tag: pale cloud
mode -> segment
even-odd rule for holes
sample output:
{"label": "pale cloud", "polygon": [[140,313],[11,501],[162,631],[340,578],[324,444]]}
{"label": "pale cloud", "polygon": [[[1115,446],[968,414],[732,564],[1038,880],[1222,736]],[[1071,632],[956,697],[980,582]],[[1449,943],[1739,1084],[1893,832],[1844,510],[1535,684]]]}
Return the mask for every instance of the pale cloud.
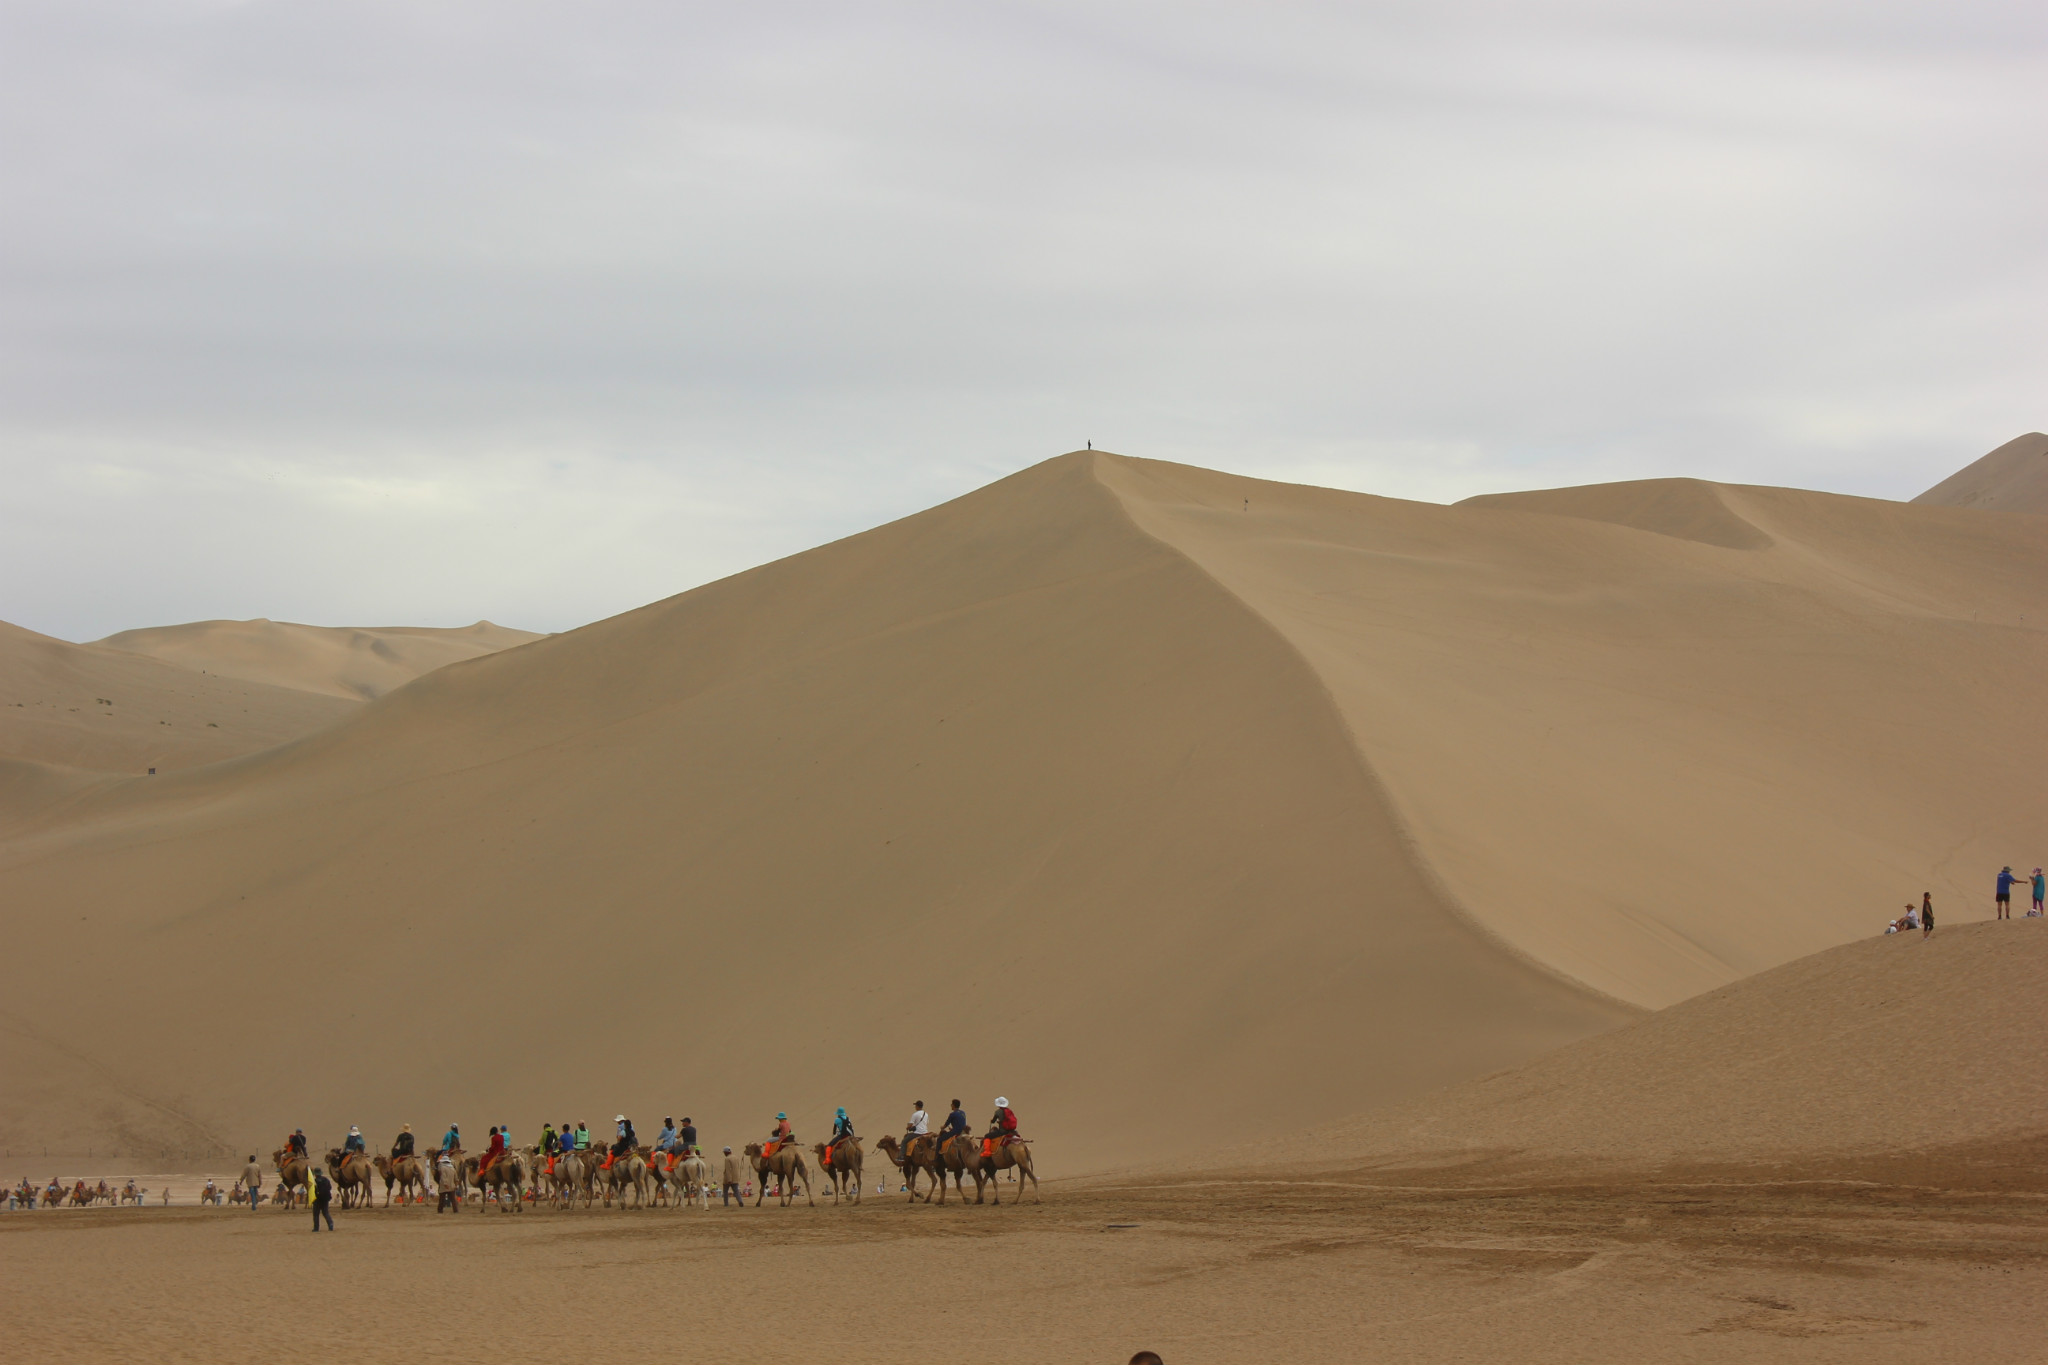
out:
{"label": "pale cloud", "polygon": [[1672,472],[1907,496],[2004,438],[2047,422],[2048,189],[2037,168],[2048,103],[2048,24],[2037,4],[1006,4],[441,4],[20,0],[0,13],[0,137],[8,167],[0,244],[0,616],[71,637],[211,614],[566,627],[923,506],[1080,443],[1415,498]]}

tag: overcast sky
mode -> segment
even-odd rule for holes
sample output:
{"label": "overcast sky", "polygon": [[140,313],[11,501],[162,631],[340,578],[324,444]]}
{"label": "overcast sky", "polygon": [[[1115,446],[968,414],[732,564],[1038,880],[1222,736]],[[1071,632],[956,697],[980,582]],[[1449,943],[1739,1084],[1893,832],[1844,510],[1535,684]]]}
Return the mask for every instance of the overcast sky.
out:
{"label": "overcast sky", "polygon": [[166,621],[263,615],[333,624],[499,622],[560,630],[926,506],[1086,441],[1128,453],[1444,502],[1480,491],[1675,474],[1907,497],[2048,414],[2048,4],[1767,0],[1340,4],[958,3],[326,3],[321,0],[5,0],[0,35],[0,618],[75,640]]}

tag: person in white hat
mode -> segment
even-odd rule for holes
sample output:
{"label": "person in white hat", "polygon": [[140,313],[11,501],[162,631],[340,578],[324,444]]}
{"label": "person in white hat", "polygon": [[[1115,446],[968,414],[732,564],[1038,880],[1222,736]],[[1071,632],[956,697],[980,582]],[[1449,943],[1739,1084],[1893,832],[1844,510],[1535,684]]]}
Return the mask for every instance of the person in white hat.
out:
{"label": "person in white hat", "polygon": [[1006,1141],[1017,1133],[1018,1120],[1006,1097],[997,1096],[995,1102],[996,1108],[986,1138],[985,1150],[990,1146]]}

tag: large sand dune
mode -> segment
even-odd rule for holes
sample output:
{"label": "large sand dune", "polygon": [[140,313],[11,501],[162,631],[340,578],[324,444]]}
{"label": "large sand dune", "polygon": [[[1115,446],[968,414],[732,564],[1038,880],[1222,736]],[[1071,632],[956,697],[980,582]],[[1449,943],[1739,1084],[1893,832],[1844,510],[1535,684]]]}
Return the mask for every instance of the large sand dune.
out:
{"label": "large sand dune", "polygon": [[1915,503],[2034,514],[2048,514],[2048,433],[2028,433],[2002,445],[1914,498]]}
{"label": "large sand dune", "polygon": [[251,1130],[426,1127],[691,1112],[712,1140],[732,1142],[787,1108],[808,1136],[843,1101],[878,1132],[914,1098],[1016,1099],[1055,1170],[1119,1164],[1225,1134],[1337,1117],[1510,1065],[1746,975],[1872,932],[1905,896],[1931,888],[1954,920],[1980,913],[1988,871],[2023,858],[2048,809],[2027,743],[2048,614],[2048,522],[1776,490],[1692,484],[1525,495],[1447,509],[1077,452],[920,515],[565,635],[436,670],[293,746],[147,782],[110,783],[8,825],[0,845],[0,899],[15,948],[49,964],[10,997],[5,1116],[11,1130],[119,1131],[127,1144],[245,1142]]}
{"label": "large sand dune", "polygon": [[372,700],[426,672],[450,663],[527,643],[543,636],[482,621],[462,628],[391,627],[375,628],[323,627],[259,619],[247,621],[218,620],[125,631],[96,642],[102,646],[144,654],[204,673],[357,700]]}

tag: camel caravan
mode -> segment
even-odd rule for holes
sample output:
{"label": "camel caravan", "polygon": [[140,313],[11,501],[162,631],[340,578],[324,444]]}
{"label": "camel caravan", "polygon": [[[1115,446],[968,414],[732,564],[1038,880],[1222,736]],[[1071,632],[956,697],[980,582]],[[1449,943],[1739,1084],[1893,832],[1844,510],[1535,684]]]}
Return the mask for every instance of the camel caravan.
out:
{"label": "camel caravan", "polygon": [[[709,1209],[713,1194],[744,1204],[743,1174],[758,1208],[771,1197],[787,1208],[799,1195],[815,1208],[814,1176],[825,1181],[834,1203],[861,1203],[864,1187],[865,1148],[844,1108],[838,1109],[830,1141],[799,1145],[786,1113],[779,1114],[767,1140],[745,1144],[739,1157],[727,1146],[723,1171],[715,1176],[686,1117],[679,1129],[670,1118],[655,1144],[641,1145],[630,1120],[620,1114],[616,1142],[593,1145],[586,1125],[544,1126],[540,1143],[514,1147],[503,1126],[493,1126],[484,1152],[465,1153],[458,1124],[450,1126],[439,1147],[422,1155],[407,1124],[387,1155],[370,1156],[359,1129],[315,1161],[303,1130],[295,1130],[263,1167],[254,1156],[225,1195],[208,1176],[201,1204],[298,1209],[306,1207],[322,1174],[342,1209],[397,1205],[420,1205],[432,1198],[438,1212],[460,1211],[464,1202],[510,1214],[536,1208]],[[971,1180],[976,1202],[1001,1204],[1000,1182],[1006,1177],[1040,1197],[1029,1141],[1018,1135],[1016,1114],[1002,1097],[985,1136],[972,1137],[958,1099],[935,1132],[920,1100],[901,1138],[885,1135],[875,1144],[899,1175],[910,1200],[946,1204],[949,1187],[962,1203]],[[99,1203],[142,1204],[146,1191],[130,1180],[121,1190],[80,1180],[68,1190],[56,1179],[39,1191],[25,1179],[8,1197],[13,1208],[87,1207]]]}

